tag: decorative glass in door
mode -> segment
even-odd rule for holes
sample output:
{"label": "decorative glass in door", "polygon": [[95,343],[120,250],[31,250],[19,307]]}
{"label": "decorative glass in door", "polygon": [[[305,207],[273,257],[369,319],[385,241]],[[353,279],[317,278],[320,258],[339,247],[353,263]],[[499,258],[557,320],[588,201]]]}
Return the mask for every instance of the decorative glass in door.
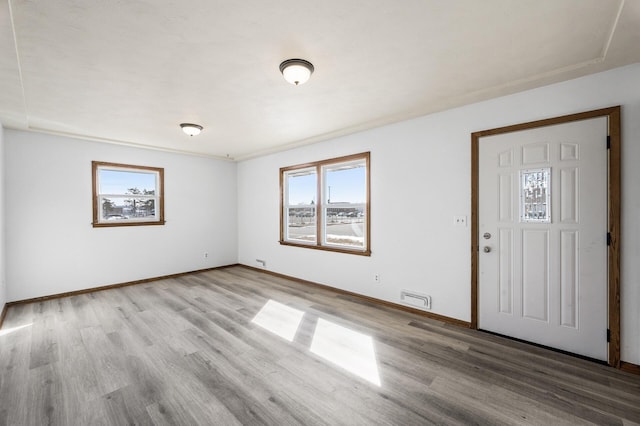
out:
{"label": "decorative glass in door", "polygon": [[551,218],[550,192],[551,186],[551,168],[542,168],[538,169],[529,169],[520,171],[520,222],[530,222],[551,223]]}

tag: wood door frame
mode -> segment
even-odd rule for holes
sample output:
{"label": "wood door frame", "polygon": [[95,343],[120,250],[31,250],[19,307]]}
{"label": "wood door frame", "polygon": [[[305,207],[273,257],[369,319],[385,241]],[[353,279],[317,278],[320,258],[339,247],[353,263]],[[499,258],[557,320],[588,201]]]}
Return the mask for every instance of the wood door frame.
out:
{"label": "wood door frame", "polygon": [[513,132],[566,123],[600,117],[607,117],[609,141],[607,180],[608,216],[608,231],[610,235],[610,242],[608,249],[608,323],[609,336],[608,364],[620,369],[620,254],[621,175],[621,106],[615,106],[607,108],[524,123],[475,132],[471,134],[471,291],[471,328],[478,329],[479,289],[478,277],[479,249],[479,154],[480,138],[487,136]]}

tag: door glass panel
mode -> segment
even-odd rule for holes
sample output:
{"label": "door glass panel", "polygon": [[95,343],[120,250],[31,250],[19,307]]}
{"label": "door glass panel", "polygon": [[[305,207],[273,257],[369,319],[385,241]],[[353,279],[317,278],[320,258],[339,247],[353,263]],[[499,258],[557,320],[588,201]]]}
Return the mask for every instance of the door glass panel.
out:
{"label": "door glass panel", "polygon": [[551,223],[551,218],[550,191],[551,187],[550,183],[551,173],[550,168],[543,168],[539,169],[520,170],[520,222],[532,222]]}

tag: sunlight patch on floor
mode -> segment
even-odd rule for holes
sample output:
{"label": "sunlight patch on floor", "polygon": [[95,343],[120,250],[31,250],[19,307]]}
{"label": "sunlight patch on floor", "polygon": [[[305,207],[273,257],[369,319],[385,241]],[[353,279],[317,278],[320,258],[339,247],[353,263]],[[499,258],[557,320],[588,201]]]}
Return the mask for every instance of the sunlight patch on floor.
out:
{"label": "sunlight patch on floor", "polygon": [[304,314],[304,312],[280,303],[273,300],[269,300],[252,320],[252,322],[265,329],[291,342],[294,338]]}
{"label": "sunlight patch on floor", "polygon": [[378,386],[381,385],[372,337],[350,329],[320,318],[317,323],[310,350],[315,354]]}
{"label": "sunlight patch on floor", "polygon": [[32,323],[24,325],[0,330],[0,337],[1,337],[28,327],[32,326]]}

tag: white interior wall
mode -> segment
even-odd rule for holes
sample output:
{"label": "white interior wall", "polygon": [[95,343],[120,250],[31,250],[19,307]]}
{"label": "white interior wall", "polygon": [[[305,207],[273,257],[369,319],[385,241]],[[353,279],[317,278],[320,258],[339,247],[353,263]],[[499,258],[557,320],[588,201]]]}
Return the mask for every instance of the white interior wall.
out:
{"label": "white interior wall", "polygon": [[[237,263],[236,164],[212,159],[139,149],[35,133],[5,130],[6,193],[7,299],[13,301],[207,268]],[[92,195],[91,160],[160,167],[165,170],[165,211],[166,225],[105,228],[92,228]]]}
{"label": "white interior wall", "polygon": [[5,171],[4,150],[4,130],[1,124],[0,126],[0,312],[1,312],[7,300],[6,289],[6,266],[5,222],[5,184]]}
{"label": "white interior wall", "polygon": [[[640,169],[636,164],[640,158],[640,63],[631,66],[459,108],[239,163],[238,167],[239,263],[258,267],[255,259],[264,259],[269,270],[381,299],[398,303],[401,289],[408,289],[431,295],[433,299],[432,312],[465,321],[470,321],[470,228],[454,227],[453,216],[470,216],[470,136],[471,132],[622,104],[623,145],[622,178],[622,333],[622,360],[640,365],[640,311],[637,306],[640,295],[640,227],[636,218],[640,216]],[[319,251],[279,245],[279,168],[371,150],[372,257],[368,257]],[[381,274],[381,283],[374,283],[374,274]]]}
{"label": "white interior wall", "polygon": [[[409,289],[433,295],[433,312],[466,321],[470,318],[470,229],[453,226],[453,215],[470,215],[470,132],[614,105],[623,105],[622,318],[622,360],[640,365],[640,310],[635,306],[640,297],[640,227],[635,218],[640,216],[640,169],[635,164],[640,158],[640,65],[636,65],[464,107],[244,162],[236,164],[207,159],[9,130],[0,133],[0,223],[6,224],[0,257],[8,286],[5,300],[11,301],[228,264],[237,262],[256,266],[255,258],[266,259],[267,269],[397,303],[401,289]],[[278,245],[279,167],[364,151],[372,152],[372,257],[365,257],[301,249]],[[107,161],[164,167],[166,175],[167,225],[128,228],[92,229],[91,224],[91,160]],[[374,284],[373,274],[381,274],[381,284]]]}

